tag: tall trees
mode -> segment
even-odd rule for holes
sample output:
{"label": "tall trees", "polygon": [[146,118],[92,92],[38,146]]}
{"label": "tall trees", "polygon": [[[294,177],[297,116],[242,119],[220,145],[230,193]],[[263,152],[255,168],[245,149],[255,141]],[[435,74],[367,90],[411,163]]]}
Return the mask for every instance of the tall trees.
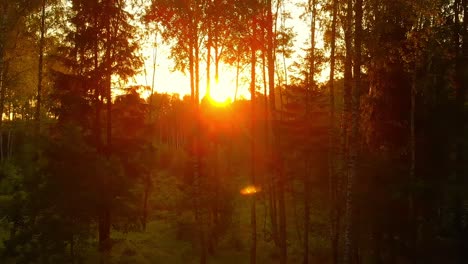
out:
{"label": "tall trees", "polygon": [[[131,34],[135,29],[130,22],[131,16],[125,9],[125,2],[117,1],[106,1],[102,2],[77,0],[73,2],[71,20],[73,27],[68,34],[70,43],[69,52],[69,58],[74,73],[91,80],[94,97],[95,119],[94,135],[95,139],[95,146],[98,152],[110,157],[112,149],[112,135],[111,131],[112,127],[111,117],[112,93],[111,88],[113,75],[125,79],[133,75],[140,63],[135,53],[137,47]],[[102,250],[110,250],[111,204],[115,194],[103,190],[103,195],[99,211],[99,245]],[[101,136],[101,107],[105,102],[107,107],[106,126],[106,147],[102,149]],[[112,185],[111,172],[107,171],[101,180],[101,188],[108,184]]]}
{"label": "tall trees", "polygon": [[[207,250],[205,228],[205,216],[203,213],[201,191],[203,187],[202,183],[201,166],[201,142],[200,138],[201,128],[199,99],[200,101],[199,81],[200,75],[199,71],[200,63],[200,40],[202,36],[201,30],[203,18],[206,18],[206,10],[207,2],[203,3],[197,0],[184,2],[167,0],[169,1],[153,1],[151,6],[147,14],[147,19],[151,22],[160,22],[164,27],[162,34],[163,38],[176,40],[177,45],[172,48],[173,55],[177,62],[181,70],[185,70],[187,59],[189,65],[190,83],[192,107],[195,114],[195,125],[193,133],[191,136],[191,173],[193,177],[194,214],[197,227],[197,233],[200,245],[200,263],[206,263],[207,259]],[[209,88],[209,82],[206,87]]]}

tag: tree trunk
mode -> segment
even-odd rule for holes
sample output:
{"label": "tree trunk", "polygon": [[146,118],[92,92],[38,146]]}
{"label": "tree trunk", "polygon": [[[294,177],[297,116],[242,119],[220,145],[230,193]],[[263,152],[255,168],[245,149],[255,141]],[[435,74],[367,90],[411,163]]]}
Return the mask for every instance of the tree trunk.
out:
{"label": "tree trunk", "polygon": [[268,72],[268,83],[269,87],[270,105],[270,110],[272,115],[275,115],[276,108],[275,105],[275,86],[274,79],[275,69],[274,71],[275,66],[274,51],[275,49],[273,39],[274,41],[273,27],[272,4],[272,0],[267,0],[267,24],[268,22],[267,29],[267,50]]}
{"label": "tree trunk", "polygon": [[211,97],[211,85],[210,81],[211,77],[210,75],[211,59],[211,41],[212,35],[211,37],[212,32],[211,29],[211,25],[208,25],[208,34],[207,39],[208,37],[206,49],[207,49],[207,56],[206,75],[206,97],[209,98]]}
{"label": "tree trunk", "polygon": [[[309,85],[307,90],[306,103],[306,118],[309,118],[310,110],[309,100],[310,100],[309,96],[310,92],[315,86],[314,73],[315,75],[315,46],[316,14],[316,0],[309,0],[309,9],[311,12],[311,23],[310,27],[311,35],[311,39],[310,46],[311,44],[310,57],[309,75],[308,79]],[[306,168],[304,176],[304,230],[303,253],[303,264],[309,264],[309,239],[310,205],[310,197],[309,195],[310,189],[309,172],[310,174],[309,163],[306,157]]]}
{"label": "tree trunk", "polygon": [[99,218],[98,224],[99,232],[99,250],[103,252],[108,252],[111,248],[110,233],[111,219],[110,215],[110,211],[107,205],[106,205],[101,208]]}
{"label": "tree trunk", "polygon": [[[250,86],[251,100],[251,138],[250,142],[251,148],[251,171],[250,173],[252,186],[256,186],[255,167],[255,122],[256,124],[255,112],[256,73],[255,69],[256,67],[256,56],[255,39],[256,33],[256,20],[255,13],[252,22],[252,30],[253,32],[251,42],[251,82]],[[256,197],[255,192],[251,198],[251,238],[250,261],[251,264],[256,264],[257,237],[256,216]]]}
{"label": "tree trunk", "polygon": [[238,93],[239,82],[240,68],[240,60],[239,56],[240,58],[239,54],[236,59],[237,60],[236,67],[236,78],[235,89],[234,100],[232,101],[236,101]]}
{"label": "tree trunk", "polygon": [[306,160],[306,167],[304,177],[304,225],[303,258],[303,264],[308,264],[309,262],[309,229],[310,223],[309,225],[310,219],[310,193],[311,189],[309,176],[310,172],[309,160]]}
{"label": "tree trunk", "polygon": [[[345,235],[345,251],[343,263],[347,264],[352,262],[352,258],[355,244],[355,228],[353,210],[354,212],[354,184],[356,180],[357,172],[357,164],[359,140],[360,91],[361,85],[361,47],[362,25],[362,17],[363,13],[362,6],[362,0],[356,0],[354,8],[355,16],[355,35],[354,42],[355,46],[354,57],[354,76],[355,86],[353,90],[351,104],[352,112],[352,116],[350,146],[349,168],[346,187],[346,196]],[[351,12],[349,8],[347,12]]]}
{"label": "tree trunk", "polygon": [[[3,14],[0,19],[0,143],[3,143],[3,121],[4,105],[6,90],[6,76],[7,68],[5,58],[5,53],[6,31],[6,27],[8,16],[6,15],[8,10],[8,1],[3,1],[0,6],[0,11]],[[3,162],[4,157],[3,156],[3,147],[0,151],[0,162]]]}
{"label": "tree trunk", "polygon": [[201,201],[202,201],[201,193],[202,186],[201,167],[201,131],[199,85],[199,57],[198,34],[198,21],[195,20],[192,13],[190,13],[191,20],[190,31],[191,29],[190,52],[190,56],[192,64],[192,69],[190,78],[191,82],[192,101],[195,112],[195,132],[193,136],[194,144],[193,157],[193,173],[195,184],[194,201],[195,199],[195,216],[196,224],[198,227],[198,236],[200,243],[200,264],[205,264],[207,261],[207,250],[205,232],[205,224]]}
{"label": "tree trunk", "polygon": [[[1,87],[0,94],[0,136],[3,141],[3,117],[5,110],[5,103],[7,87],[6,78],[7,76],[9,63],[4,61],[0,61],[0,71],[1,69],[0,76],[0,89]],[[0,161],[3,161],[4,157],[4,154],[2,149],[1,154]],[[0,54],[0,60],[3,60],[4,58],[3,54]]]}
{"label": "tree trunk", "polygon": [[152,175],[151,171],[149,174],[145,176],[144,190],[143,205],[142,225],[142,227],[144,231],[146,230],[148,214],[148,203],[151,187],[151,183]]}
{"label": "tree trunk", "polygon": [[42,0],[41,21],[40,31],[39,50],[38,74],[37,94],[36,111],[35,116],[36,114],[36,132],[38,133],[40,132],[41,104],[42,85],[43,73],[43,61],[44,51],[45,29],[45,18],[46,0]]}
{"label": "tree trunk", "polygon": [[280,166],[279,170],[278,193],[278,197],[279,229],[279,233],[280,255],[280,264],[287,264],[287,250],[286,217],[285,197],[284,188],[285,183],[286,185],[283,168],[282,160],[279,160]]}
{"label": "tree trunk", "polygon": [[[194,61],[194,42],[193,37],[189,39],[189,69],[190,81],[191,95],[191,100],[194,104],[195,100],[195,94],[196,96],[195,89],[195,84]],[[190,27],[190,31],[192,31],[190,35],[193,36],[193,31],[192,27]]]}
{"label": "tree trunk", "polygon": [[[150,154],[154,156],[153,148],[153,144],[154,126],[155,125],[154,120],[153,112],[154,108],[153,102],[154,98],[155,83],[155,79],[157,63],[157,32],[155,35],[155,46],[153,52],[153,70],[151,84],[151,93],[149,99],[149,119],[151,139],[151,150]],[[146,230],[148,214],[148,202],[151,190],[152,174],[152,168],[150,168],[149,174],[145,176],[144,185],[143,209],[142,222],[142,226],[143,230]]]}
{"label": "tree trunk", "polygon": [[[457,123],[456,131],[457,135],[456,140],[455,155],[455,173],[456,177],[455,181],[457,186],[465,186],[466,182],[463,176],[465,172],[465,156],[464,152],[465,130],[465,106],[468,77],[468,50],[467,15],[468,11],[467,0],[456,0],[455,3],[455,18],[456,28],[455,33],[456,63],[455,67],[456,77],[456,95]],[[462,263],[466,262],[468,245],[468,229],[463,225],[464,213],[464,203],[463,194],[461,189],[456,191],[455,204],[455,218],[458,237],[458,244],[459,250],[458,262]],[[463,21],[460,28],[459,16],[461,10],[463,13]],[[462,39],[461,48],[459,39],[461,35]],[[460,1],[461,1],[461,9],[460,9]]]}
{"label": "tree trunk", "polygon": [[[106,140],[105,155],[108,160],[110,160],[112,152],[112,92],[111,85],[112,87],[111,78],[112,75],[111,70],[111,44],[110,21],[106,21],[106,37],[104,45],[106,49],[105,52],[103,64],[105,65],[106,72],[104,72],[104,92],[106,100]],[[111,201],[114,195],[106,190],[104,194],[103,208],[102,209],[99,230],[100,231],[99,236],[100,247],[102,251],[110,251],[111,247],[110,233],[111,225]],[[107,175],[105,175],[104,184],[106,186],[112,186],[110,169]]]}
{"label": "tree trunk", "polygon": [[[272,162],[279,164],[279,169],[275,172],[278,176],[276,183],[276,188],[278,200],[278,243],[280,251],[280,263],[285,264],[287,260],[286,226],[286,214],[285,210],[284,187],[285,182],[281,159],[279,151],[277,150],[279,138],[278,137],[277,129],[274,122],[272,122],[273,139],[272,158]],[[270,104],[270,112],[272,120],[276,120],[276,104],[274,74],[275,76],[275,60],[274,56],[275,48],[273,29],[272,0],[267,0],[267,48],[268,72],[269,82]],[[279,7],[279,3],[278,1],[277,10]]]}
{"label": "tree trunk", "polygon": [[336,33],[337,14],[338,0],[333,0],[332,9],[332,24],[331,41],[330,62],[329,85],[330,116],[329,125],[329,143],[328,162],[329,184],[330,222],[330,238],[333,264],[338,264],[339,227],[338,208],[337,183],[334,163],[335,155],[335,98],[334,85],[335,63]]}
{"label": "tree trunk", "polygon": [[339,228],[337,204],[337,190],[336,177],[334,168],[335,150],[335,98],[334,85],[335,63],[336,34],[337,12],[338,0],[333,0],[332,9],[332,24],[331,41],[330,62],[329,85],[329,93],[330,107],[329,142],[328,165],[329,180],[330,212],[330,236],[333,264],[338,264],[338,250]]}

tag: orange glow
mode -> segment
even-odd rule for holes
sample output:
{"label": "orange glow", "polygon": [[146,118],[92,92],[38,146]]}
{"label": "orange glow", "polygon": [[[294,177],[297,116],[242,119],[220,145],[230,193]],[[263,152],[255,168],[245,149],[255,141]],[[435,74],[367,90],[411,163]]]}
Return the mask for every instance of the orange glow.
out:
{"label": "orange glow", "polygon": [[218,106],[224,106],[228,105],[232,101],[231,94],[231,90],[228,84],[222,83],[218,82],[220,81],[214,81],[216,82],[211,85],[211,89],[209,97],[211,102],[215,105]]}
{"label": "orange glow", "polygon": [[261,191],[261,188],[253,186],[254,185],[251,185],[246,187],[242,189],[241,189],[240,193],[243,195],[252,195]]}

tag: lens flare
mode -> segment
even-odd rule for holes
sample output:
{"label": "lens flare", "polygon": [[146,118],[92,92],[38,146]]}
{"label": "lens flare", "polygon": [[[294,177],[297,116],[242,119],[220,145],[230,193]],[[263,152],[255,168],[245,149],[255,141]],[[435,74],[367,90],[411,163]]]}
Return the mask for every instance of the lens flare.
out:
{"label": "lens flare", "polygon": [[254,185],[250,185],[246,187],[245,187],[239,191],[243,195],[252,195],[261,191],[261,188],[253,186]]}

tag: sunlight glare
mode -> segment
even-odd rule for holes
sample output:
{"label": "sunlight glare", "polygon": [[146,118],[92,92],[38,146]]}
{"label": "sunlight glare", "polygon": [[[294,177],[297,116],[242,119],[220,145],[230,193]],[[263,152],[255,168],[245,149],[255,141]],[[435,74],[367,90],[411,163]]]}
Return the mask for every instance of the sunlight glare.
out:
{"label": "sunlight glare", "polygon": [[222,106],[228,105],[232,100],[229,87],[227,84],[220,83],[219,81],[215,81],[211,86],[210,96],[211,100],[215,105]]}
{"label": "sunlight glare", "polygon": [[240,193],[243,195],[252,195],[261,191],[261,188],[253,186],[254,185],[250,185],[246,187],[242,189],[241,189]]}

